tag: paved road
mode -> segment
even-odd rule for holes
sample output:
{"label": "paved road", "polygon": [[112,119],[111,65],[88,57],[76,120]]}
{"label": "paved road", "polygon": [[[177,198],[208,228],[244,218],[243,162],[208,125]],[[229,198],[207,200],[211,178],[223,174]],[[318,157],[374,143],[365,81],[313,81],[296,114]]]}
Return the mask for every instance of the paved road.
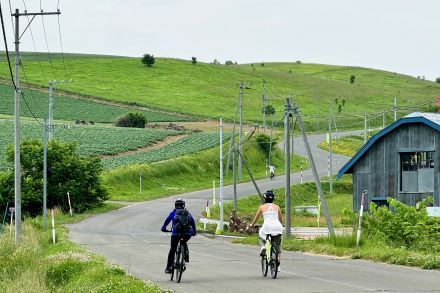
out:
{"label": "paved road", "polygon": [[[358,260],[350,260],[331,257],[316,256],[293,252],[283,252],[282,271],[276,280],[261,277],[257,247],[231,244],[224,240],[213,240],[200,235],[190,240],[190,262],[180,284],[170,282],[163,272],[169,245],[169,236],[159,232],[165,216],[173,206],[174,197],[126,206],[122,209],[93,217],[72,226],[70,230],[70,238],[94,252],[105,257],[112,263],[117,264],[139,278],[156,282],[165,288],[169,288],[181,292],[357,292],[391,291],[396,292],[440,292],[440,271],[430,271]],[[207,199],[211,197],[211,190],[204,190],[183,195],[189,208],[195,216],[203,212]],[[322,138],[319,134],[308,138],[317,164],[317,168],[321,176],[327,175],[327,153],[315,147]],[[284,176],[278,176],[275,181],[259,180],[258,184],[262,190],[284,186]],[[240,197],[256,193],[251,183],[239,184],[238,192]],[[347,157],[335,155],[335,171],[347,161]],[[294,149],[297,154],[305,155],[302,143],[296,138]],[[225,187],[225,198],[232,198],[232,187]],[[304,173],[304,179],[308,181],[312,179],[311,171],[307,169]],[[299,175],[293,173],[291,181],[295,183],[299,182]]]}

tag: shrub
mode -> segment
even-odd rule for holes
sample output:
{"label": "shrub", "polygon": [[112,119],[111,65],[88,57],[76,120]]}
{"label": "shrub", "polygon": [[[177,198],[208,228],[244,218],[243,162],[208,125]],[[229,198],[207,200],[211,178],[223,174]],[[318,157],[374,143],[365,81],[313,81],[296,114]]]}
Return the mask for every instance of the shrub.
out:
{"label": "shrub", "polygon": [[[71,143],[63,143],[53,140],[49,142],[47,149],[47,162],[48,166],[47,175],[47,199],[48,207],[58,206],[66,212],[69,208],[67,196],[67,192],[70,192],[72,206],[75,210],[80,212],[96,206],[100,204],[107,199],[107,191],[100,182],[100,175],[102,171],[101,159],[98,157],[81,157],[76,152],[76,145]],[[43,146],[41,142],[37,140],[26,140],[21,143],[21,151],[20,149],[22,172],[22,204],[23,214],[27,214],[33,216],[40,214],[42,210],[43,178]],[[14,171],[4,173],[0,175],[0,196],[3,200],[3,203],[14,201]],[[14,153],[13,146],[9,145],[6,154],[7,161],[12,169],[14,162]]]}
{"label": "shrub", "polygon": [[355,75],[351,75],[350,78],[350,83],[353,84],[355,80]]}
{"label": "shrub", "polygon": [[371,216],[367,222],[367,229],[368,233],[379,237],[385,241],[388,245],[408,248],[440,252],[440,218],[430,217],[427,215],[426,208],[427,204],[432,200],[431,197],[420,202],[415,206],[409,206],[389,197],[388,201],[390,206],[390,210],[383,206],[378,208],[373,202],[370,206]]}
{"label": "shrub", "polygon": [[151,66],[155,63],[155,59],[153,55],[148,54],[144,54],[142,59],[141,61],[144,65],[148,67],[153,67]]}
{"label": "shrub", "polygon": [[271,143],[269,135],[262,133],[264,134],[259,134],[255,136],[255,139],[258,144],[259,148],[267,155],[268,155],[271,148],[273,149],[277,142],[277,140],[273,138],[272,139],[272,143]]}
{"label": "shrub", "polygon": [[437,77],[435,81],[435,82],[440,84],[440,77]]}
{"label": "shrub", "polygon": [[197,58],[195,57],[190,58],[192,59],[191,62],[194,66],[195,65],[197,64]]}
{"label": "shrub", "polygon": [[115,126],[122,127],[140,128],[144,128],[147,122],[147,118],[141,113],[129,113],[125,116],[121,117],[116,120],[115,125]]}
{"label": "shrub", "polygon": [[225,61],[225,65],[234,65],[234,62],[230,60],[226,60],[228,61]]}
{"label": "shrub", "polygon": [[269,104],[270,105],[266,105],[266,114],[270,115],[274,115],[275,113],[275,109],[273,105]]}

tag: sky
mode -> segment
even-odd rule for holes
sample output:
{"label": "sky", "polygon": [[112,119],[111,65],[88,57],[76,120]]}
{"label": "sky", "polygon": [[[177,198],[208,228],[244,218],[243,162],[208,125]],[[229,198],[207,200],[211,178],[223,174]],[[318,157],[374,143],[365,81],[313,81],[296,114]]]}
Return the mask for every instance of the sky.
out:
{"label": "sky", "polygon": [[[216,59],[222,62],[229,60],[240,63],[271,62],[295,62],[358,66],[379,69],[416,76],[423,76],[427,79],[433,80],[440,76],[440,1],[435,0],[260,0],[31,0],[1,0],[5,17],[9,46],[13,48],[11,21],[9,17],[9,1],[13,11],[16,7],[23,11],[25,2],[28,12],[38,12],[41,8],[45,11],[56,11],[58,4],[62,13],[60,17],[61,37],[60,41],[57,16],[37,17],[31,25],[32,35],[29,30],[22,36],[21,45],[22,51],[34,51],[34,44],[38,51],[61,52],[61,45],[65,53],[86,53],[127,56],[141,56],[146,52],[158,57],[172,57],[190,60],[193,55],[200,61],[211,62]],[[26,25],[27,19],[22,19],[21,25]],[[47,38],[47,47],[43,26],[43,21]]]}

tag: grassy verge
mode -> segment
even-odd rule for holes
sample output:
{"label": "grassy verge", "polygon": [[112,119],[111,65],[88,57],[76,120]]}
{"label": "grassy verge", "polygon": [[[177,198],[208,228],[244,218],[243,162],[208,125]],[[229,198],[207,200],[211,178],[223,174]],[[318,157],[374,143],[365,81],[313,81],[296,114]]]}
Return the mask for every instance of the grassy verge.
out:
{"label": "grassy verge", "polygon": [[[425,269],[440,269],[440,257],[435,253],[423,252],[415,250],[411,250],[400,247],[394,247],[384,244],[380,239],[362,238],[359,246],[357,249],[355,234],[351,235],[346,235],[330,237],[321,237],[311,240],[289,239],[290,240],[283,239],[282,246],[283,250],[305,252],[326,255],[331,255],[356,259],[363,259],[393,264],[418,267]],[[257,235],[253,235],[238,239],[234,239],[234,243],[258,245]]]}
{"label": "grassy verge", "polygon": [[[219,181],[219,147],[212,149],[166,161],[143,165],[132,165],[127,167],[115,169],[104,174],[104,182],[109,187],[111,199],[115,200],[132,201],[143,201],[212,187],[213,180],[215,179],[217,186]],[[252,141],[244,145],[244,156],[247,163],[249,164],[255,178],[264,178],[266,175],[266,168],[265,155],[258,147],[255,142]],[[277,149],[273,151],[272,161],[281,175],[284,168],[284,160],[282,152]],[[296,155],[291,161],[291,169],[297,172],[300,168],[300,161],[305,159]],[[228,176],[224,176],[224,184],[232,184],[232,171]],[[250,180],[248,175],[243,165],[243,182]],[[139,174],[142,174],[142,194],[140,194],[139,187]],[[225,143],[224,155],[229,144]],[[304,169],[308,167],[304,162],[303,164]]]}
{"label": "grassy verge", "polygon": [[0,272],[0,291],[5,292],[166,292],[154,284],[139,280],[125,273],[121,268],[106,264],[104,258],[96,256],[72,242],[67,238],[67,228],[60,226],[81,220],[88,216],[118,208],[118,205],[109,204],[84,214],[77,215],[73,217],[57,212],[56,216],[57,230],[57,244],[52,244],[50,229],[43,229],[41,226],[42,218],[27,219],[23,222],[22,227],[23,236],[21,245],[15,247],[13,234],[9,234],[9,227],[6,227],[5,231],[0,237],[0,264],[2,268]]}

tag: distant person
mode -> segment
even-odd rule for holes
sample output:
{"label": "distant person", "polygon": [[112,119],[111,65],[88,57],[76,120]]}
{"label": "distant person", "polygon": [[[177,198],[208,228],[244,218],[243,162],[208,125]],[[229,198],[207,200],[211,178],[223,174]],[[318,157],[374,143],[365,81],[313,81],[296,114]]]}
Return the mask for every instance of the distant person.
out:
{"label": "distant person", "polygon": [[273,179],[275,176],[275,172],[276,168],[272,165],[269,165],[270,177],[270,179]]}
{"label": "distant person", "polygon": [[181,198],[175,199],[175,209],[173,209],[166,219],[161,229],[162,232],[167,232],[167,227],[170,222],[172,222],[171,237],[171,246],[169,252],[167,261],[167,265],[165,271],[168,274],[172,272],[172,268],[174,261],[174,257],[176,252],[177,246],[181,237],[183,237],[184,241],[183,245],[185,250],[184,254],[185,262],[189,262],[189,252],[187,242],[191,237],[196,235],[196,229],[195,222],[191,214],[186,210],[185,205],[185,201]]}
{"label": "distant person", "polygon": [[263,216],[264,221],[262,226],[259,231],[259,241],[261,245],[260,253],[261,257],[266,255],[266,247],[265,249],[266,238],[269,233],[272,237],[272,243],[274,247],[277,254],[277,260],[279,264],[280,259],[281,247],[280,249],[281,244],[283,229],[283,222],[281,210],[279,206],[273,203],[275,195],[272,190],[268,190],[263,195],[265,202],[264,204],[260,205],[252,222],[251,226],[255,225],[260,217]]}

